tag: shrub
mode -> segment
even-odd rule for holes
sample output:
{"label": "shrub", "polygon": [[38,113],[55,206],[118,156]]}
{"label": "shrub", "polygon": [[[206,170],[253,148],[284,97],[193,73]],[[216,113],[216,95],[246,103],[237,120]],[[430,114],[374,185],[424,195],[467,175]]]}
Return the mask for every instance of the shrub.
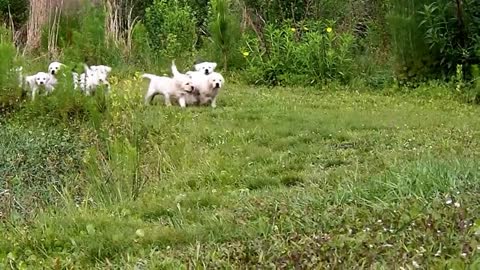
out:
{"label": "shrub", "polygon": [[421,80],[432,78],[448,78],[456,72],[457,65],[462,65],[464,73],[469,70],[470,65],[479,62],[479,58],[475,54],[475,46],[480,28],[479,24],[480,18],[480,2],[473,0],[464,1],[464,8],[454,1],[444,0],[440,1],[426,0],[394,0],[388,19],[392,39],[393,51],[396,57],[397,75],[402,81]]}
{"label": "shrub", "polygon": [[149,34],[150,46],[159,56],[167,58],[176,58],[181,56],[185,57],[194,50],[197,41],[196,28],[196,22],[190,7],[180,0],[155,0],[152,5],[146,9],[145,25]]}
{"label": "shrub", "polygon": [[333,29],[333,22],[326,22],[322,23],[312,22],[291,27],[291,24],[286,24],[279,28],[272,24],[266,26],[263,41],[251,36],[246,38],[243,53],[247,60],[247,78],[250,83],[258,83],[272,85],[293,85],[297,84],[304,85],[326,82],[336,80],[346,82],[350,79],[353,66],[353,55],[354,39],[353,35],[347,32],[343,33],[336,33]]}

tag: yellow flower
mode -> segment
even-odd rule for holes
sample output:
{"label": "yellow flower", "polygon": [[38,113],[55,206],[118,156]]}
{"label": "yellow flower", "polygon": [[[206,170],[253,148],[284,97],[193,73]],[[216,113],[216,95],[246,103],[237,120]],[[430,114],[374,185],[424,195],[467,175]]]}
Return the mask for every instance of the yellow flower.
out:
{"label": "yellow flower", "polygon": [[292,28],[290,29],[292,32],[296,32],[296,28]]}
{"label": "yellow flower", "polygon": [[326,30],[326,32],[330,33],[334,30],[330,27],[327,27]]}
{"label": "yellow flower", "polygon": [[249,56],[249,52],[246,51],[242,53],[244,57],[248,57]]}

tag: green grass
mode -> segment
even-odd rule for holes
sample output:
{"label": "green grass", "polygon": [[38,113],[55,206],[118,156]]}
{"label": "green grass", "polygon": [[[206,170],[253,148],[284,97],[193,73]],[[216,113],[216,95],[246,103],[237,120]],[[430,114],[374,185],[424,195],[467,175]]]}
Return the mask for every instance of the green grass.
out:
{"label": "green grass", "polygon": [[[167,108],[162,105],[143,107],[141,100],[145,83],[134,80],[116,86],[101,119],[90,116],[71,120],[66,124],[40,115],[30,116],[36,105],[28,105],[8,121],[2,131],[11,143],[2,145],[4,153],[33,153],[27,163],[4,162],[3,172],[25,178],[7,181],[11,193],[0,196],[3,225],[0,241],[0,267],[61,268],[175,269],[188,268],[306,268],[383,269],[404,267],[412,270],[417,264],[424,269],[477,269],[480,265],[480,108],[459,103],[445,95],[429,96],[371,94],[352,91],[320,91],[315,89],[281,88],[269,89],[230,85],[221,94],[217,108]],[[50,179],[56,180],[29,182],[30,168],[37,168],[39,176],[48,169]],[[31,195],[34,191],[49,199],[41,205],[34,204]],[[28,143],[28,136],[15,137],[23,131],[39,141],[39,146]]]}

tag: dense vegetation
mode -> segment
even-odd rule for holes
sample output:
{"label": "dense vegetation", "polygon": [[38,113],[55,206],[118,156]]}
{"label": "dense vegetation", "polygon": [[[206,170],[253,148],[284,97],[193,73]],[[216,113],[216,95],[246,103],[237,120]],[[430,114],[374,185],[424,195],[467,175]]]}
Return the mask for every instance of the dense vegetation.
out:
{"label": "dense vegetation", "polygon": [[[90,4],[79,1],[39,15],[29,11],[29,1],[0,0],[0,102],[0,269],[77,268],[166,269],[191,268],[371,268],[478,269],[480,265],[480,85],[480,2],[473,0],[374,0],[370,1],[324,0],[150,0],[112,0]],[[228,84],[221,94],[218,108],[188,107],[143,106],[142,97],[147,84],[138,77],[142,72],[168,74],[172,58],[185,71],[196,61],[216,61]],[[44,69],[57,59],[74,71],[82,63],[111,65],[111,94],[86,97],[71,89],[71,79],[63,79],[53,94],[31,102],[20,90],[13,68],[22,65],[27,75]],[[47,16],[37,43],[30,40],[32,16]]]}

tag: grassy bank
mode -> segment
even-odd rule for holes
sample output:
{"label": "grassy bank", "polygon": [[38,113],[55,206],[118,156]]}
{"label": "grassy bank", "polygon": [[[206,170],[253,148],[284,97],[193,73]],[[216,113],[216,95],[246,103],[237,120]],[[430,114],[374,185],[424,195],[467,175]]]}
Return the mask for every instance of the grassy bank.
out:
{"label": "grassy bank", "polygon": [[[160,101],[158,106],[144,107],[141,101],[145,82],[134,80],[117,84],[108,100],[59,105],[54,111],[46,99],[22,106],[2,127],[3,148],[2,169],[9,190],[1,195],[3,221],[0,242],[0,265],[7,267],[87,268],[98,267],[147,269],[276,267],[392,268],[397,267],[433,269],[479,267],[480,227],[480,108],[459,103],[447,95],[436,96],[394,95],[293,88],[258,88],[230,85],[221,94],[218,108],[166,108]],[[63,110],[77,113],[62,115],[55,113]]]}

